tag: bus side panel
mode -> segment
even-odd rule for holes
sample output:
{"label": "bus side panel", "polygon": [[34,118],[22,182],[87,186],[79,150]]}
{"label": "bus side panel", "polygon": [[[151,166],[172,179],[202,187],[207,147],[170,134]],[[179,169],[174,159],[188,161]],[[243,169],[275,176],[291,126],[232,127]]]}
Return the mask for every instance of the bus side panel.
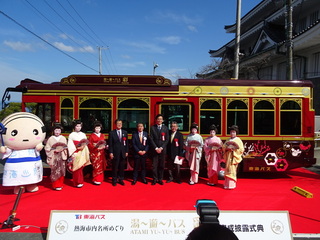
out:
{"label": "bus side panel", "polygon": [[262,141],[258,140],[256,141],[243,141],[245,148],[243,156],[242,171],[247,172],[281,172],[289,170],[294,168],[313,165],[316,161],[313,151],[314,147],[314,141],[284,141],[268,140]]}

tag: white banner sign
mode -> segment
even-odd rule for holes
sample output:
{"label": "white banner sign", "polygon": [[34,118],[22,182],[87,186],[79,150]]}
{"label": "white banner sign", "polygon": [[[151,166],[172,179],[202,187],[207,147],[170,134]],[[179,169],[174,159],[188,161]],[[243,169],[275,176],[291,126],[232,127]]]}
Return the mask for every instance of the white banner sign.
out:
{"label": "white banner sign", "polygon": [[[195,211],[59,211],[53,210],[51,213],[47,238],[49,240],[73,240],[103,239],[122,240],[126,239],[135,240],[184,240],[194,227],[198,226],[199,222],[199,217]],[[291,228],[288,213],[289,212],[283,211],[220,211],[219,222],[234,232],[240,240],[292,240]]]}

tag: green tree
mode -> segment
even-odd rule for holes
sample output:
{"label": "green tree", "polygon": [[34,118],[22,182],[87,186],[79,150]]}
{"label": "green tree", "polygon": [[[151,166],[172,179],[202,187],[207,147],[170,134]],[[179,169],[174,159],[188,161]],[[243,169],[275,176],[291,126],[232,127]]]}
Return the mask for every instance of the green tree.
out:
{"label": "green tree", "polygon": [[21,103],[15,102],[10,102],[7,107],[1,110],[0,113],[0,117],[1,121],[3,119],[7,116],[11,114],[16,112],[20,112],[21,110]]}
{"label": "green tree", "polygon": [[[22,110],[22,106],[20,102],[10,102],[7,107],[1,110],[0,113],[0,120],[4,119],[7,116],[13,113],[17,112],[21,112]],[[28,112],[34,113],[35,115],[36,107],[37,103],[28,103],[24,104],[26,105],[25,111]]]}

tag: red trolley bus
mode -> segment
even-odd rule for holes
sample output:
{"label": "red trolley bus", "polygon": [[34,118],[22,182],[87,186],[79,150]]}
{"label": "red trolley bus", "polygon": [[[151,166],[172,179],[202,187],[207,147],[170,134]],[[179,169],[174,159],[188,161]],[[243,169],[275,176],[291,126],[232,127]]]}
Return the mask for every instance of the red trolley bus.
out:
{"label": "red trolley bus", "polygon": [[14,88],[7,88],[3,98],[3,102],[11,91],[20,91],[22,95],[22,111],[26,111],[28,103],[37,103],[36,113],[49,129],[53,122],[62,122],[66,134],[72,130],[71,124],[73,119],[81,119],[83,123],[83,132],[91,133],[94,120],[99,120],[103,125],[104,132],[108,133],[113,127],[114,120],[118,118],[123,119],[123,127],[130,133],[135,130],[137,122],[143,122],[147,131],[154,122],[155,116],[160,113],[164,115],[166,125],[173,121],[177,122],[182,133],[187,135],[192,122],[198,123],[200,133],[205,139],[209,134],[209,128],[212,123],[218,126],[218,136],[223,140],[228,139],[228,127],[234,124],[239,126],[239,134],[245,146],[244,158],[241,170],[247,172],[269,172],[284,171],[294,168],[315,164],[314,151],[314,124],[313,91],[312,83],[308,81],[238,80],[189,79],[178,79],[178,85],[173,85],[170,80],[161,76],[97,75],[71,75],[58,81],[48,84],[28,79],[22,80],[20,84]]}

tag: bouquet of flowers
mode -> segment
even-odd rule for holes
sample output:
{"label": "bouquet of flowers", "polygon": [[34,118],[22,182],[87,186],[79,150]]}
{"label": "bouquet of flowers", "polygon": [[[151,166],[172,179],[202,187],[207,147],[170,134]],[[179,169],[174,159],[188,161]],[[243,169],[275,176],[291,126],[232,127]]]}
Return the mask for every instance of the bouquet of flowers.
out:
{"label": "bouquet of flowers", "polygon": [[51,148],[51,150],[55,150],[56,152],[60,152],[66,149],[67,149],[67,145],[66,144],[61,142],[56,142],[58,143],[53,144]]}
{"label": "bouquet of flowers", "polygon": [[226,141],[226,148],[233,151],[239,149],[239,148],[238,144],[232,141],[228,141],[227,143]]}
{"label": "bouquet of flowers", "polygon": [[222,148],[221,144],[217,143],[218,142],[214,142],[208,145],[208,146],[211,150],[216,151]]}

